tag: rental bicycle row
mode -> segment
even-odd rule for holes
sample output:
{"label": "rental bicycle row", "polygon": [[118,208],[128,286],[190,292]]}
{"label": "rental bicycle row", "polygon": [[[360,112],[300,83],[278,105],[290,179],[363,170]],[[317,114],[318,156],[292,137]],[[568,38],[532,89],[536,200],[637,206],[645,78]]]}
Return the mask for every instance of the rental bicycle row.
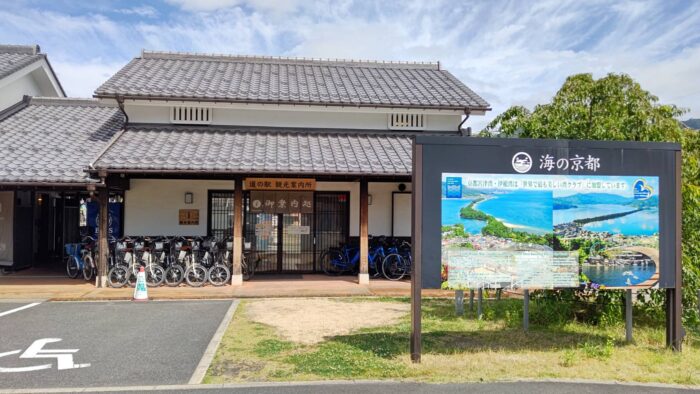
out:
{"label": "rental bicycle row", "polygon": [[[412,266],[411,243],[395,238],[389,238],[383,237],[371,238],[369,243],[368,264],[369,274],[375,277],[383,277],[390,280],[399,280],[410,275]],[[327,275],[355,274],[359,271],[360,255],[360,248],[356,245],[343,244],[339,247],[330,248],[321,255],[321,267]]]}
{"label": "rental bicycle row", "polygon": [[[151,287],[165,285],[174,287],[184,283],[194,287],[200,287],[207,283],[220,287],[231,280],[232,241],[206,237],[162,237],[128,237],[110,240],[109,247],[107,281],[111,287],[135,286],[139,270],[143,266],[147,285]],[[86,236],[81,244],[66,244],[66,269],[68,277],[75,278],[81,276],[89,282],[98,274],[96,259],[98,248],[95,239]],[[242,269],[243,279],[247,280],[254,275],[255,267],[259,262],[251,253],[244,253],[242,257]]]}

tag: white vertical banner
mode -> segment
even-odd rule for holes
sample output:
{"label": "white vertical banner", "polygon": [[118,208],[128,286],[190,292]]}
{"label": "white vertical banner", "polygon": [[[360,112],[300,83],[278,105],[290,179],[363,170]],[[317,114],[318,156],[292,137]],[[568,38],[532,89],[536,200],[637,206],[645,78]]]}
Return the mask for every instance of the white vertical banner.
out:
{"label": "white vertical banner", "polygon": [[14,192],[10,191],[3,192],[0,192],[0,266],[8,266],[12,265],[13,259],[13,222],[14,200]]}

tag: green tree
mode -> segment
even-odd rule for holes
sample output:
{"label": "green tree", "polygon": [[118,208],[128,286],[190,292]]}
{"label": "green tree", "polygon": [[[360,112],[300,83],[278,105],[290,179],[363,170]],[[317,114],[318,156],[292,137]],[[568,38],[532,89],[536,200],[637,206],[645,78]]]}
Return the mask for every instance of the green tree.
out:
{"label": "green tree", "polygon": [[[697,327],[698,320],[696,295],[700,284],[700,137],[697,131],[685,129],[677,118],[687,111],[674,105],[661,104],[656,96],[645,90],[629,76],[624,74],[611,74],[595,80],[590,73],[569,76],[550,103],[538,105],[532,111],[520,106],[514,106],[499,115],[481,131],[480,136],[593,140],[666,141],[682,143],[683,152],[683,183],[682,187],[683,207],[683,284],[684,318],[686,323]],[[650,299],[660,308],[663,297],[657,291]]]}

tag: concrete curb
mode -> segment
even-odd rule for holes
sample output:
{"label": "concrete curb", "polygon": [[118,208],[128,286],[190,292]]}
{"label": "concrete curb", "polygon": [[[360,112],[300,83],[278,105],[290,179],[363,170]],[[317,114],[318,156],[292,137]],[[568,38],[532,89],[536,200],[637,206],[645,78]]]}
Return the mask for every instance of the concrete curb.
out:
{"label": "concrete curb", "polygon": [[190,385],[201,384],[212,361],[228,326],[233,317],[240,302],[240,300],[234,300],[231,304],[227,312],[223,318],[220,324],[209,343],[201,359],[189,381]]}
{"label": "concrete curb", "polygon": [[390,385],[390,384],[425,385],[439,386],[443,384],[484,384],[482,385],[505,383],[547,383],[613,385],[622,386],[690,390],[699,390],[700,386],[656,383],[624,382],[569,379],[544,379],[540,380],[504,380],[484,382],[479,381],[434,383],[417,381],[375,380],[340,380],[318,381],[270,382],[233,383],[221,384],[190,384],[168,385],[127,386],[113,387],[94,387],[60,388],[26,389],[0,390],[0,393],[14,394],[33,393],[40,393],[107,392],[144,391],[170,391],[191,390],[229,389],[277,387],[288,387],[338,385],[363,384]]}

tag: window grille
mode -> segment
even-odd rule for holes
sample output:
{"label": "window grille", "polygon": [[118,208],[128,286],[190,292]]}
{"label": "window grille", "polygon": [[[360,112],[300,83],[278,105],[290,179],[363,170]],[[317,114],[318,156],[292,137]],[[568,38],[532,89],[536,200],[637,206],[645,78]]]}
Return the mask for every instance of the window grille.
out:
{"label": "window grille", "polygon": [[389,129],[396,130],[424,130],[426,125],[426,119],[424,114],[395,113],[389,115],[389,121],[388,125]]}
{"label": "window grille", "polygon": [[171,123],[184,124],[210,124],[212,120],[213,110],[212,108],[202,107],[178,106],[171,107]]}

